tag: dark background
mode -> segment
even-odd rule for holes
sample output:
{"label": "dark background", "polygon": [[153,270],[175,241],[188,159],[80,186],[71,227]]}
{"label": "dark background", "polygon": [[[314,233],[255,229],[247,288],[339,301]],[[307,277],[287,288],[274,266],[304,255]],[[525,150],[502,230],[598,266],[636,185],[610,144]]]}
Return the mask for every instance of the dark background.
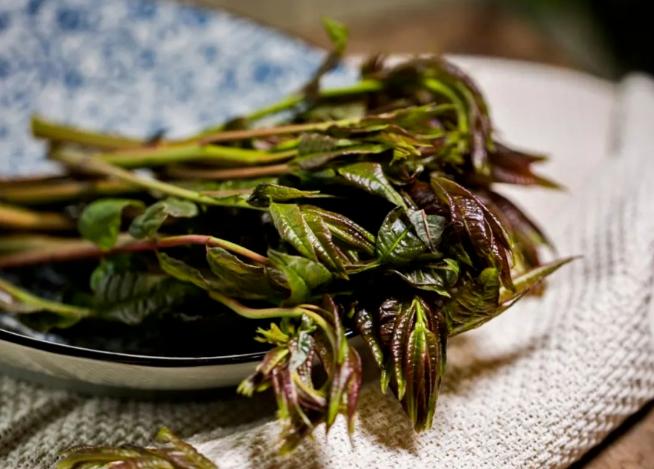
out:
{"label": "dark background", "polygon": [[648,7],[653,3],[643,0],[192,0],[197,4],[222,7],[291,33],[317,44],[325,44],[320,24],[321,16],[330,16],[348,24],[351,30],[350,53],[386,52],[442,52],[490,55],[557,64],[586,71],[609,78],[618,78],[629,71],[638,70],[654,73],[654,21]]}

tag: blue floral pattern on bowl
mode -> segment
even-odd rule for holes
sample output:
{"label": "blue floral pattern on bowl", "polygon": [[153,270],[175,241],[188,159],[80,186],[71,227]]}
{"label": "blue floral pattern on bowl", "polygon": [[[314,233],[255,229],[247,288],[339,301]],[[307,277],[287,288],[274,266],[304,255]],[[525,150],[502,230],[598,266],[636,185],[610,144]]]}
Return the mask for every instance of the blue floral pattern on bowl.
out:
{"label": "blue floral pattern on bowl", "polygon": [[[247,20],[218,11],[200,9],[165,1],[138,0],[2,0],[0,6],[0,175],[51,172],[55,166],[43,159],[44,147],[29,135],[29,118],[34,112],[56,120],[134,135],[148,135],[162,130],[172,136],[183,135],[270,102],[298,88],[310,75],[320,61],[322,52],[296,40]],[[354,76],[352,70],[341,68],[329,77],[331,84],[350,82]]]}

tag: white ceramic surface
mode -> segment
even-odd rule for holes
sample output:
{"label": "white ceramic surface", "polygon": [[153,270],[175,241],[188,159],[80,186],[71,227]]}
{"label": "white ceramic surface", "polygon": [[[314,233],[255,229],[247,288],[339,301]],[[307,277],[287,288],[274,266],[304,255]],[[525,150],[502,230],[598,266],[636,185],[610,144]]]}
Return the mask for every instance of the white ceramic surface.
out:
{"label": "white ceramic surface", "polygon": [[254,370],[257,361],[213,364],[204,364],[202,359],[191,365],[185,360],[176,365],[176,359],[168,359],[166,366],[152,366],[130,363],[126,360],[137,357],[125,357],[125,362],[114,361],[118,354],[112,354],[112,359],[101,360],[42,350],[34,347],[21,345],[0,339],[0,363],[8,366],[11,371],[23,370],[42,377],[47,382],[49,378],[54,378],[53,382],[84,390],[103,390],[108,391],[126,389],[142,391],[184,391],[217,388],[235,385]]}

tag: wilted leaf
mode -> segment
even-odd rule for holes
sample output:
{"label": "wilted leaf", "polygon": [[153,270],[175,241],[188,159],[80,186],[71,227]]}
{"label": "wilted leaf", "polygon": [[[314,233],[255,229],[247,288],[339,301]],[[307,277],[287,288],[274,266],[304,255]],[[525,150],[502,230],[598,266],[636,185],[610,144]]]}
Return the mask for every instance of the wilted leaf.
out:
{"label": "wilted leaf", "polygon": [[157,257],[162,270],[172,277],[184,282],[190,283],[202,289],[206,290],[210,289],[210,284],[201,271],[178,259],[176,259],[163,252],[158,252]]}
{"label": "wilted leaf", "polygon": [[143,209],[145,205],[141,201],[129,199],[100,199],[89,204],[84,210],[78,222],[78,228],[81,235],[95,244],[102,249],[110,249],[116,243],[121,224],[122,212],[127,208]]}
{"label": "wilted leaf", "polygon": [[279,279],[280,273],[275,271],[268,266],[249,264],[222,248],[207,248],[207,261],[215,277],[211,281],[213,288],[234,297],[238,298],[276,302],[285,293],[275,281]]}

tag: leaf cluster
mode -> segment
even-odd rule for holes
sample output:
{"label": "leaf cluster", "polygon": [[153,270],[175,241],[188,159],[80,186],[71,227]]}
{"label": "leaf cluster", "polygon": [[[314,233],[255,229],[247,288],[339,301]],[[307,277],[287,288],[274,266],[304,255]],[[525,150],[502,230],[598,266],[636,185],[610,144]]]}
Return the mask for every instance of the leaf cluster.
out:
{"label": "leaf cluster", "polygon": [[[206,296],[216,301],[216,308],[263,322],[257,339],[272,346],[255,372],[238,387],[246,395],[272,388],[277,396],[279,418],[284,422],[283,449],[291,449],[320,422],[330,426],[341,413],[352,427],[362,376],[360,356],[347,342],[347,331],[355,331],[364,339],[381,371],[381,387],[395,393],[418,431],[431,427],[440,383],[445,372],[447,338],[474,328],[497,316],[526,294],[543,292],[543,279],[569,260],[543,264],[540,256],[549,243],[543,232],[518,206],[496,191],[496,183],[558,187],[532,169],[544,158],[513,149],[496,140],[487,103],[472,79],[455,65],[439,57],[408,59],[394,66],[377,56],[362,64],[360,82],[346,88],[320,89],[320,77],[337,63],[345,44],[347,30],[334,22],[325,23],[335,48],[306,87],[280,102],[184,139],[135,139],[72,128],[35,118],[33,133],[50,144],[50,157],[61,163],[66,173],[58,178],[0,182],[2,207],[15,207],[12,213],[31,216],[29,227],[7,217],[0,225],[0,269],[15,275],[36,265],[84,260],[96,266],[86,291],[66,302],[38,296],[0,278],[0,308],[19,316],[46,312],[62,319],[54,327],[67,327],[87,317],[136,325],[149,316],[183,308],[190,298]],[[256,124],[264,117],[276,122],[268,128]],[[66,221],[52,228],[53,215]]]}

